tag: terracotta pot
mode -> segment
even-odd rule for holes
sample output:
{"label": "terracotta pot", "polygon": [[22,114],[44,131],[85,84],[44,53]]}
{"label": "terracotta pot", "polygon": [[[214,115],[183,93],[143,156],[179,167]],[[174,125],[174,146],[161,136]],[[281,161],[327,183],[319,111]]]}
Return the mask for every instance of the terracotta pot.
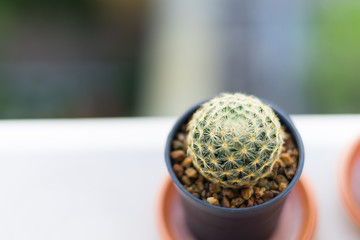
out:
{"label": "terracotta pot", "polygon": [[338,173],[338,188],[341,199],[344,207],[349,215],[356,225],[360,228],[360,188],[358,187],[360,180],[360,136],[341,156],[338,165],[339,172]]}
{"label": "terracotta pot", "polygon": [[295,144],[298,149],[299,155],[298,166],[297,171],[286,189],[274,198],[262,204],[246,208],[227,208],[215,206],[201,200],[195,197],[186,190],[176,176],[172,169],[170,154],[171,150],[171,144],[177,133],[181,131],[181,126],[187,123],[192,114],[201,106],[202,102],[192,107],[180,117],[173,127],[166,142],[165,157],[166,164],[171,177],[177,188],[180,193],[187,226],[194,236],[198,239],[204,239],[208,240],[215,239],[268,239],[272,234],[276,228],[282,208],[288,194],[292,190],[299,179],[304,165],[304,147],[300,136],[289,116],[285,114],[277,107],[267,101],[261,100],[265,103],[271,106],[279,118],[282,125],[286,127],[287,131],[292,134]]}

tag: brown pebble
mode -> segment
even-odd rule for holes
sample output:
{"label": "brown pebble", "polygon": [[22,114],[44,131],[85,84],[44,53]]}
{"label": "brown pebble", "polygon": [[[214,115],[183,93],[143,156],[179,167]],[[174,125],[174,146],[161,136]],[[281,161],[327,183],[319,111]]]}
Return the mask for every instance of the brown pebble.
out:
{"label": "brown pebble", "polygon": [[186,190],[190,192],[190,193],[194,193],[195,192],[194,189],[193,185],[189,186],[184,186]]}
{"label": "brown pebble", "polygon": [[278,185],[275,181],[271,181],[269,184],[270,189],[272,189],[273,190],[278,189]]}
{"label": "brown pebble", "polygon": [[262,197],[264,193],[267,189],[263,187],[261,188],[257,188],[255,191],[255,197],[258,198]]}
{"label": "brown pebble", "polygon": [[212,183],[210,183],[209,186],[209,191],[212,193],[219,193],[221,190],[220,186],[216,184]]}
{"label": "brown pebble", "polygon": [[217,193],[213,193],[212,196],[213,197],[217,199],[219,198],[218,194]]}
{"label": "brown pebble", "polygon": [[206,190],[203,190],[201,193],[201,197],[204,198],[206,197]]}
{"label": "brown pebble", "polygon": [[286,169],[285,170],[285,174],[286,176],[289,180],[292,179],[295,173],[293,169],[292,168],[288,168]]}
{"label": "brown pebble", "polygon": [[222,205],[225,207],[230,208],[230,202],[227,197],[223,197]]}
{"label": "brown pebble", "polygon": [[292,155],[296,158],[297,158],[299,154],[297,149],[295,148],[293,151]]}
{"label": "brown pebble", "polygon": [[260,198],[258,199],[255,200],[255,201],[258,205],[263,203],[264,201]]}
{"label": "brown pebble", "polygon": [[192,159],[190,157],[186,157],[182,162],[181,165],[186,168],[188,168],[192,166]]}
{"label": "brown pebble", "polygon": [[277,176],[279,168],[279,164],[276,162],[274,165],[272,170],[270,174],[269,173],[269,177],[274,178]]}
{"label": "brown pebble", "polygon": [[253,190],[252,187],[247,188],[241,190],[241,195],[243,199],[248,200],[251,196],[253,194]]}
{"label": "brown pebble", "polygon": [[284,162],[280,159],[278,159],[277,162],[278,163],[280,168],[282,167],[286,167],[285,166]]}
{"label": "brown pebble", "polygon": [[220,206],[218,199],[217,199],[213,197],[208,197],[207,200],[208,203],[216,206]]}
{"label": "brown pebble", "polygon": [[181,162],[185,157],[185,152],[182,150],[175,150],[171,152],[170,155],[172,159],[176,162]]}
{"label": "brown pebble", "polygon": [[198,176],[198,172],[193,168],[188,168],[185,170],[185,174],[190,178],[196,178]]}
{"label": "brown pebble", "polygon": [[273,193],[270,191],[265,191],[262,197],[262,198],[264,201],[268,201],[273,198]]}
{"label": "brown pebble", "polygon": [[269,189],[268,183],[269,184],[268,180],[264,178],[263,178],[259,180],[256,185],[257,186],[261,188],[263,187],[267,189]]}
{"label": "brown pebble", "polygon": [[187,124],[183,124],[181,127],[182,132],[185,133],[187,130]]}
{"label": "brown pebble", "polygon": [[254,205],[254,201],[250,199],[247,201],[247,207],[250,207]]}
{"label": "brown pebble", "polygon": [[204,183],[201,181],[197,180],[196,183],[197,186],[200,191],[203,191],[204,189]]}
{"label": "brown pebble", "polygon": [[[285,143],[285,147],[288,148],[292,149],[295,148],[293,141],[286,141]],[[288,138],[291,139],[291,137]]]}
{"label": "brown pebble", "polygon": [[178,150],[183,148],[183,143],[182,142],[178,140],[174,140],[172,143],[173,149]]}
{"label": "brown pebble", "polygon": [[197,198],[200,198],[200,194],[195,192],[196,193],[193,193],[191,194]]}
{"label": "brown pebble", "polygon": [[178,133],[177,135],[177,139],[182,142],[185,141],[186,137],[184,133]]}
{"label": "brown pebble", "polygon": [[240,198],[235,198],[231,200],[231,206],[239,207],[240,205],[244,203],[244,199],[243,199],[239,197]]}
{"label": "brown pebble", "polygon": [[290,154],[286,153],[282,153],[280,157],[283,162],[286,166],[290,166],[294,161],[291,157]]}
{"label": "brown pebble", "polygon": [[279,169],[277,174],[280,175],[278,174],[283,175],[285,174],[285,169],[286,168],[283,167],[279,168]]}
{"label": "brown pebble", "polygon": [[183,184],[187,185],[188,186],[192,185],[191,184],[191,182],[188,176],[184,175],[181,177],[181,179]]}
{"label": "brown pebble", "polygon": [[239,207],[242,208],[246,208],[246,206],[247,205],[243,204]]}
{"label": "brown pebble", "polygon": [[274,197],[280,194],[280,192],[276,190],[271,190],[271,192],[272,192]]}
{"label": "brown pebble", "polygon": [[284,183],[288,184],[288,182],[287,178],[283,175],[278,175],[275,179],[275,181],[279,184],[283,182]]}
{"label": "brown pebble", "polygon": [[283,182],[282,181],[279,185],[279,191],[281,192],[285,190],[287,186],[287,184]]}
{"label": "brown pebble", "polygon": [[173,170],[175,174],[178,178],[181,178],[183,176],[184,172],[184,171],[183,167],[178,164],[174,164],[173,166]]}
{"label": "brown pebble", "polygon": [[223,195],[230,199],[233,199],[235,196],[233,189],[228,188],[224,188],[222,191]]}

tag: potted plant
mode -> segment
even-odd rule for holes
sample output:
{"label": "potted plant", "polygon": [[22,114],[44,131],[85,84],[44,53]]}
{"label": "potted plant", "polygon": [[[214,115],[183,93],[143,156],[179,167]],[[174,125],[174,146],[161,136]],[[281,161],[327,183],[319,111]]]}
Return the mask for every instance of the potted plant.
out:
{"label": "potted plant", "polygon": [[283,205],[287,195],[299,180],[304,163],[304,148],[299,134],[289,117],[273,104],[268,105],[256,97],[243,94],[234,94],[223,94],[208,101],[198,104],[191,108],[176,122],[167,139],[165,154],[166,164],[171,177],[180,193],[187,226],[194,236],[198,239],[265,239],[269,238],[276,228]]}

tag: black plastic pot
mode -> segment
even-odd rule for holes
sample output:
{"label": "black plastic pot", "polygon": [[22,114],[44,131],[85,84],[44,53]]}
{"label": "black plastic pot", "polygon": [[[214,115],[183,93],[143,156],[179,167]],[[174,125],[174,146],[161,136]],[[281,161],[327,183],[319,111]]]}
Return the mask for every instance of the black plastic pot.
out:
{"label": "black plastic pot", "polygon": [[262,204],[251,207],[234,209],[215,206],[207,203],[195,197],[186,190],[176,176],[172,169],[170,154],[171,150],[171,144],[177,133],[181,131],[181,126],[187,123],[194,112],[200,107],[203,102],[198,104],[191,108],[176,122],[169,135],[166,143],[165,156],[166,164],[171,177],[180,193],[187,225],[192,234],[198,239],[214,240],[223,239],[268,239],[276,229],[280,215],[282,209],[287,196],[299,180],[304,164],[304,147],[300,135],[288,115],[287,115],[277,107],[267,101],[261,100],[271,106],[279,118],[281,123],[292,136],[299,153],[299,158],[297,171],[286,189],[274,198]]}

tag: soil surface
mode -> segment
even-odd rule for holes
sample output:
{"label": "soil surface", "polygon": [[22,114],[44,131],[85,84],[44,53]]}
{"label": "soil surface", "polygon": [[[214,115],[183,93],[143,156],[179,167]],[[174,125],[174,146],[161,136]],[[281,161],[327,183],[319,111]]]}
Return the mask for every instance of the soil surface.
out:
{"label": "soil surface", "polygon": [[242,208],[249,207],[261,204],[277,196],[280,192],[284,191],[295,174],[298,162],[298,150],[295,146],[291,135],[284,130],[284,143],[280,157],[275,164],[272,171],[267,177],[259,179],[256,185],[246,188],[235,189],[229,188],[224,188],[209,181],[202,176],[192,164],[192,159],[187,156],[186,129],[186,125],[184,125],[181,132],[177,134],[176,138],[172,143],[171,157],[173,170],[176,175],[185,188],[194,196],[213,205],[231,208]]}

